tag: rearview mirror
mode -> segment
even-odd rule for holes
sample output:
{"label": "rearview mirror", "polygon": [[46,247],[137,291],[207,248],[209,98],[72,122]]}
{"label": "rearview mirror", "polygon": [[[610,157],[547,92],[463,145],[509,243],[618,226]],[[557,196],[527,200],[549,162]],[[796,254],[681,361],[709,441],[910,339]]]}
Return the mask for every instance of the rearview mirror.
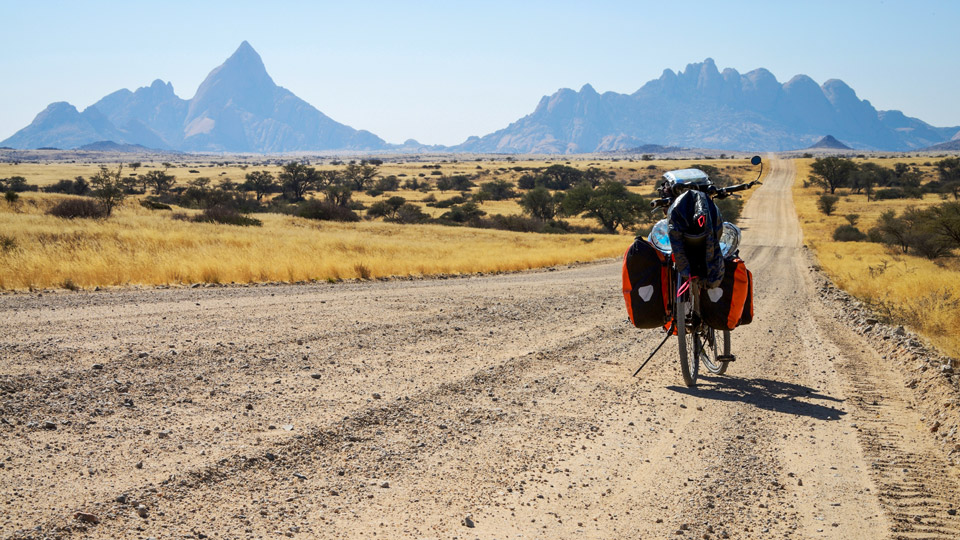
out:
{"label": "rearview mirror", "polygon": [[759,165],[761,162],[761,157],[759,156],[753,156],[751,159],[751,164],[754,165]]}

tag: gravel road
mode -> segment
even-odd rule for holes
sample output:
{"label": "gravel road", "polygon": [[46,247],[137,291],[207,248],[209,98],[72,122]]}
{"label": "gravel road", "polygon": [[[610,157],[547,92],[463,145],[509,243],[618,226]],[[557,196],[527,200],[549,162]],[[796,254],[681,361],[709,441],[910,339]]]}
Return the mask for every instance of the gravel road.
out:
{"label": "gravel road", "polygon": [[960,477],[924,427],[902,375],[865,340],[832,315],[820,298],[791,201],[792,162],[775,160],[772,173],[744,209],[744,257],[755,276],[756,318],[733,334],[737,360],[723,377],[703,377],[697,389],[683,388],[672,340],[636,379],[630,374],[662,338],[659,331],[631,328],[622,303],[619,261],[498,276],[341,284],[17,294],[0,296],[0,538],[596,538],[957,538]]}

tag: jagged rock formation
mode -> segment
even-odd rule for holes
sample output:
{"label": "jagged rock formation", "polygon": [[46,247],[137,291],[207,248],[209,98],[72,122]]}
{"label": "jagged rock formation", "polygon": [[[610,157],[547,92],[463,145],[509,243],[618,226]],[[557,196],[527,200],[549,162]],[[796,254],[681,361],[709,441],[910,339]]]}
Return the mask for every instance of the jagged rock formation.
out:
{"label": "jagged rock formation", "polygon": [[389,147],[382,139],[366,131],[359,131],[334,121],[289,91],[276,85],[268,74],[260,57],[245,40],[232,56],[208,75],[191,100],[183,100],[176,95],[171,84],[158,80],[133,92],[123,89],[108,95],[81,113],[69,103],[54,103],[41,112],[31,124],[0,144],[16,148],[60,147],[73,148],[100,141],[111,141],[121,144],[137,144],[151,148],[187,151],[242,152],[285,152],[341,149],[360,150],[377,150]]}
{"label": "jagged rock formation", "polygon": [[876,111],[868,101],[859,99],[851,88],[840,80],[832,79],[820,85],[805,75],[798,75],[782,85],[768,70],[761,68],[742,75],[730,67],[720,72],[711,58],[703,62],[691,64],[678,73],[666,69],[660,78],[649,82],[633,94],[598,93],[588,84],[578,92],[563,88],[551,96],[543,97],[534,112],[503,129],[482,137],[472,137],[454,149],[462,151],[493,152],[534,152],[567,153],[618,150],[650,144],[751,151],[768,150],[787,150],[807,147],[828,132],[856,147],[864,149],[905,150],[920,148],[949,139],[959,128],[937,128],[897,111]]}

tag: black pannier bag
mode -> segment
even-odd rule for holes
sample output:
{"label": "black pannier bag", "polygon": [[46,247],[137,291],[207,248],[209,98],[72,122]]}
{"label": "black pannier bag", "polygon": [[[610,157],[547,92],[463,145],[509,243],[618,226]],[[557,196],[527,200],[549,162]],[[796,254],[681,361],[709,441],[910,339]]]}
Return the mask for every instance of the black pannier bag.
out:
{"label": "black pannier bag", "polygon": [[717,330],[732,330],[741,324],[749,324],[753,317],[752,288],[752,274],[746,267],[742,259],[724,259],[725,267],[723,277],[719,287],[703,290],[700,295],[700,311],[703,321],[709,326]]}
{"label": "black pannier bag", "polygon": [[659,327],[669,320],[669,268],[665,255],[639,236],[625,254],[622,273],[623,292],[630,321],[638,328],[654,328]]}

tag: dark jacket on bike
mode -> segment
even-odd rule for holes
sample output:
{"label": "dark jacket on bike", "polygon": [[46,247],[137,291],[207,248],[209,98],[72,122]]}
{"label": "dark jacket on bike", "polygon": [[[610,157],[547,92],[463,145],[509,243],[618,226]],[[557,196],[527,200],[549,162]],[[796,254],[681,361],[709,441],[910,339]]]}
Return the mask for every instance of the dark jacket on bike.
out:
{"label": "dark jacket on bike", "polygon": [[705,193],[692,189],[682,194],[673,202],[668,211],[670,241],[676,268],[682,277],[696,276],[705,280],[707,289],[720,286],[724,273],[724,264],[719,242],[722,229],[722,219],[718,208]]}

